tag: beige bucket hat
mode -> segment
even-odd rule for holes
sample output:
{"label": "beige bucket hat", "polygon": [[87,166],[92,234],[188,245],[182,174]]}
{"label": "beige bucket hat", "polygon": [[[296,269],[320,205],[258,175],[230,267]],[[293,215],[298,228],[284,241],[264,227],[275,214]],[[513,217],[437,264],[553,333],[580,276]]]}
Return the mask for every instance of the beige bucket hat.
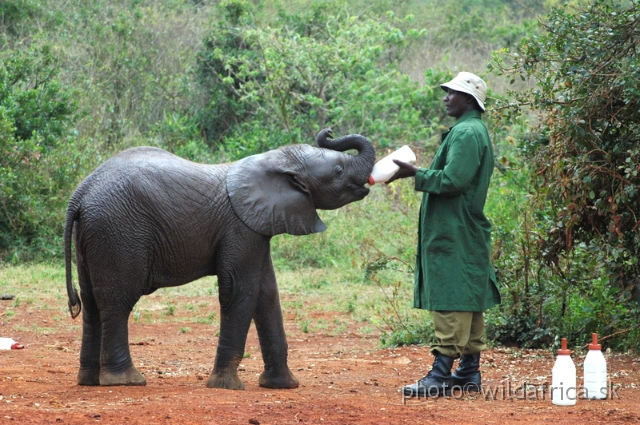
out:
{"label": "beige bucket hat", "polygon": [[485,81],[473,73],[465,72],[461,72],[448,83],[441,84],[441,88],[444,90],[450,89],[472,95],[478,103],[483,112],[486,110],[484,104],[486,99],[487,87]]}

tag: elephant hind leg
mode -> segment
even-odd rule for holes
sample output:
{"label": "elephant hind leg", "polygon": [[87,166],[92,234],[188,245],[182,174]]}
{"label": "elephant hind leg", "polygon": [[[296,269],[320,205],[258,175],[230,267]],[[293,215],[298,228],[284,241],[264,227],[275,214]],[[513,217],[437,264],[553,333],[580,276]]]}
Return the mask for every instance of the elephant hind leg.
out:
{"label": "elephant hind leg", "polygon": [[102,320],[100,312],[90,287],[85,285],[81,293],[83,305],[83,334],[80,355],[80,367],[77,377],[78,384],[87,386],[138,385],[146,385],[146,379],[132,364],[128,346],[128,335],[127,324],[128,314],[123,315],[125,320],[117,319],[117,315],[104,315],[110,320]]}
{"label": "elephant hind leg", "polygon": [[129,350],[128,335],[128,318],[130,311],[125,313],[121,311],[116,312],[112,311],[101,314],[102,334],[102,348],[100,356],[100,365],[99,382],[101,386],[114,386],[118,385],[133,386],[141,386],[146,385],[146,379],[137,369],[133,364]]}
{"label": "elephant hind leg", "polygon": [[82,282],[82,274],[79,273],[82,288],[81,295],[83,306],[82,314],[83,326],[83,331],[80,355],[80,367],[77,376],[77,381],[79,385],[95,386],[100,384],[99,378],[100,372],[100,359],[102,332],[99,312],[90,287]]}

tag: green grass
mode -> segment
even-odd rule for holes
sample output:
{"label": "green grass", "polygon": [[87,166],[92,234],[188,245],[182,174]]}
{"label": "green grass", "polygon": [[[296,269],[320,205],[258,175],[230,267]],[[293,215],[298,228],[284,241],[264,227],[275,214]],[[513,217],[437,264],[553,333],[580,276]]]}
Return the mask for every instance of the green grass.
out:
{"label": "green grass", "polygon": [[[346,268],[331,267],[324,269],[309,267],[280,271],[276,269],[283,310],[285,317],[293,317],[301,331],[307,333],[321,332],[333,335],[338,335],[355,330],[364,334],[377,334],[390,331],[384,321],[389,312],[385,306],[384,293],[389,289],[364,281],[362,267]],[[0,268],[0,292],[17,295],[13,301],[6,301],[1,320],[9,323],[18,309],[43,309],[52,310],[53,322],[48,324],[34,324],[33,328],[21,324],[20,330],[49,334],[55,332],[55,323],[80,328],[80,322],[71,320],[68,314],[64,272],[61,264],[37,264],[29,266],[9,266]],[[161,289],[139,301],[134,308],[131,317],[133,324],[163,322],[181,324],[180,333],[187,333],[191,330],[189,323],[219,324],[216,277],[207,277],[179,287]],[[405,297],[407,307],[412,283],[407,279]],[[78,285],[74,276],[74,285]]]}

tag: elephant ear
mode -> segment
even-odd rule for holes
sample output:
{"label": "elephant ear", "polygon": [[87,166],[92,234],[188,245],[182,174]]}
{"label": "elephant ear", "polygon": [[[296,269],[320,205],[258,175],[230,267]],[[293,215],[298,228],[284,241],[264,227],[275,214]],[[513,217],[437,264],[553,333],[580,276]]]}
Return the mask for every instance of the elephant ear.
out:
{"label": "elephant ear", "polygon": [[232,164],[228,172],[226,184],[229,198],[234,211],[244,224],[257,233],[267,236],[271,236],[284,233],[295,235],[303,235],[325,231],[327,227],[318,216],[312,201],[312,197],[301,175],[293,171],[287,166],[288,160],[284,152],[280,150],[274,150],[265,153],[248,157]]}

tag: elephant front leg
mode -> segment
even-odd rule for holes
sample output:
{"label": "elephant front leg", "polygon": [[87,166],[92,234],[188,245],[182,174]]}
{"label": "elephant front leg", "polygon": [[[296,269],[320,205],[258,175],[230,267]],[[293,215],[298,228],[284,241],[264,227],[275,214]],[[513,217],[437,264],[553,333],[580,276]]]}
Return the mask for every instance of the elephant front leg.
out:
{"label": "elephant front leg", "polygon": [[275,276],[271,261],[269,247],[269,238],[253,233],[244,235],[248,238],[235,241],[242,247],[251,246],[252,250],[248,251],[242,250],[228,250],[240,254],[231,261],[227,260],[218,277],[221,312],[220,335],[218,349],[214,369],[207,382],[208,387],[235,389],[245,388],[237,374],[237,368],[242,360],[248,331],[252,318],[255,322],[265,365],[265,369],[259,379],[260,386],[272,388],[296,388],[299,384],[287,366],[287,347]]}
{"label": "elephant front leg", "polygon": [[214,367],[207,381],[206,386],[210,388],[219,388],[235,390],[244,390],[245,386],[238,376],[237,369],[243,358],[246,338],[250,324],[251,318],[250,314],[233,315],[222,311],[221,316],[220,335]]}
{"label": "elephant front leg", "polygon": [[259,385],[268,388],[290,389],[299,387],[299,382],[289,368],[287,362],[288,350],[281,309],[275,276],[273,272],[263,284],[254,315],[254,319],[260,343],[264,364],[264,369],[259,378]]}
{"label": "elephant front leg", "polygon": [[243,358],[247,335],[258,298],[261,267],[251,266],[250,258],[245,257],[251,254],[243,252],[243,257],[236,258],[232,261],[228,259],[224,267],[218,275],[218,282],[220,307],[220,332],[216,356],[213,370],[207,381],[207,387],[240,390],[244,390],[244,385],[238,376],[237,369]]}

